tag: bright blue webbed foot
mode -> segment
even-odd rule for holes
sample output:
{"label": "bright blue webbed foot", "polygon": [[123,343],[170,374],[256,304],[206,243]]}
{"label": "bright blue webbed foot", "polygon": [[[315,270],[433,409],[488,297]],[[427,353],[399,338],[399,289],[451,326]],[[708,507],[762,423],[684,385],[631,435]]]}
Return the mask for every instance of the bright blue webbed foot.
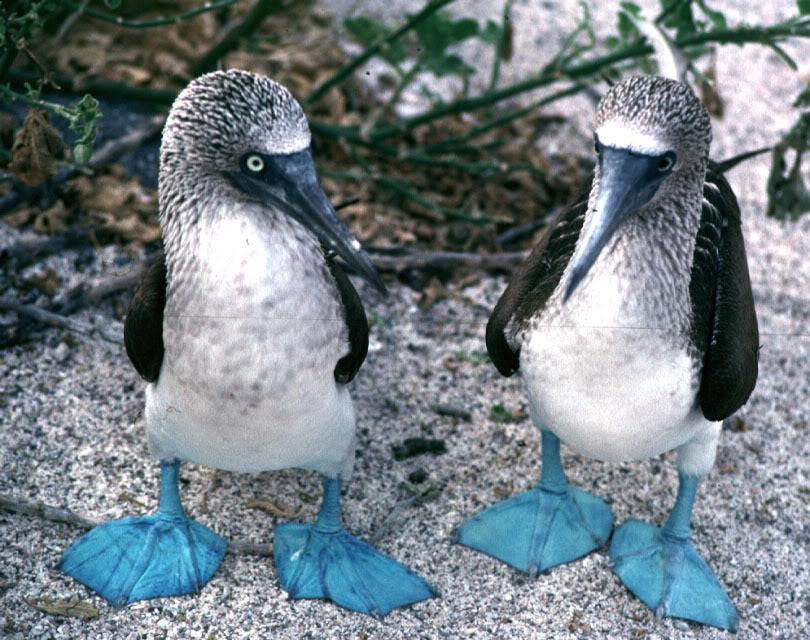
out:
{"label": "bright blue webbed foot", "polygon": [[691,514],[699,480],[698,477],[680,473],[678,496],[666,524],[661,528],[636,520],[627,521],[615,531],[611,544],[610,555],[616,573],[629,590],[660,616],[677,617],[733,631],[737,630],[738,620],[735,608],[709,566],[698,554],[691,543],[690,524]]}
{"label": "bright blue webbed foot", "polygon": [[104,523],[94,528],[74,543],[65,553],[59,565],[59,569],[95,591],[116,606],[151,598],[181,595],[196,592],[212,577],[222,560],[228,543],[206,527],[188,518],[180,505],[177,482],[179,462],[161,464],[161,498],[159,511],[154,515],[130,518]]}
{"label": "bright blue webbed foot", "polygon": [[573,561],[588,554],[606,543],[612,528],[612,512],[604,501],[590,494],[569,486],[564,492],[556,493],[538,488],[499,503],[476,515],[457,529],[457,540],[460,544],[479,550],[531,575],[536,575],[558,565]]}
{"label": "bright blue webbed foot", "polygon": [[316,525],[284,524],[276,527],[274,549],[275,563],[283,589],[294,599],[320,598],[330,600],[344,608],[370,615],[383,616],[395,608],[406,606],[434,596],[435,592],[429,584],[401,564],[379,552],[366,543],[342,530],[327,533],[317,532]]}
{"label": "bright blue webbed foot", "polygon": [[327,599],[344,608],[366,614],[381,617],[396,608],[406,606],[434,596],[435,592],[428,583],[401,564],[379,552],[363,541],[347,533],[339,524],[339,480],[324,480],[325,491],[323,504],[316,525],[292,523],[278,525],[275,530],[274,559],[282,587],[293,599]]}
{"label": "bright blue webbed foot", "polygon": [[542,431],[542,473],[539,487],[497,504],[474,516],[456,530],[457,542],[490,555],[522,571],[535,575],[558,565],[573,561],[588,554],[605,544],[611,532],[613,518],[611,510],[604,500],[571,486],[566,481],[560,458],[559,441],[550,431]]}
{"label": "bright blue webbed foot", "polygon": [[737,629],[738,619],[735,608],[711,569],[695,550],[690,540],[671,537],[660,528],[641,521],[631,520],[619,527],[614,534],[610,550],[610,555],[616,573],[629,590],[660,616],[677,617],[733,631]]}
{"label": "bright blue webbed foot", "polygon": [[187,518],[173,520],[157,514],[104,523],[96,527],[74,543],[63,556],[59,569],[92,589],[116,606],[151,598],[180,595],[197,592],[211,578],[221,562],[227,546],[226,541],[204,526]]}

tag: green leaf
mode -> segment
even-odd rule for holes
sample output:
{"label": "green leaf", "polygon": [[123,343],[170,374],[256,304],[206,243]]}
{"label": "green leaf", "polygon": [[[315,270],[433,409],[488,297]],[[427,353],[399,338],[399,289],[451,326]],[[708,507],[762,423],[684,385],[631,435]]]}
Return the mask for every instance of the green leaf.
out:
{"label": "green leaf", "polygon": [[346,18],[344,21],[344,26],[355,39],[362,45],[366,47],[372,46],[381,39],[388,36],[390,32],[389,28],[381,22],[372,19],[365,16],[361,16],[356,18]]}
{"label": "green leaf", "polygon": [[[390,35],[391,30],[383,23],[364,16],[353,18],[347,18],[343,21],[345,27],[358,43],[367,48],[372,46]],[[404,62],[407,56],[403,44],[398,40],[386,45],[381,52],[382,57],[393,66]]]}
{"label": "green leaf", "polygon": [[624,42],[628,42],[635,39],[640,35],[636,26],[631,17],[623,11],[618,14],[618,27],[620,39]]}
{"label": "green leaf", "polygon": [[508,409],[501,404],[496,404],[491,407],[489,416],[490,420],[499,423],[515,423],[523,421],[527,417],[526,413],[519,409],[514,411]]}
{"label": "green leaf", "polygon": [[70,115],[66,115],[69,121],[69,128],[77,134],[77,145],[86,145],[90,148],[95,140],[97,128],[97,122],[102,116],[98,101],[92,95],[86,94],[72,107]]}
{"label": "green leaf", "polygon": [[639,38],[640,34],[636,26],[635,20],[642,17],[641,7],[631,2],[622,2],[620,10],[618,14],[618,25],[619,37],[622,42],[630,42]]}
{"label": "green leaf", "polygon": [[446,13],[435,13],[415,28],[417,37],[429,56],[439,56],[445,53],[447,47],[479,34],[479,27],[477,21],[467,18],[454,21]]}
{"label": "green leaf", "polygon": [[450,54],[439,56],[430,56],[425,61],[425,65],[426,69],[434,73],[436,76],[441,77],[452,75],[466,76],[472,74],[474,69],[468,65],[457,55]]}
{"label": "green leaf", "polygon": [[451,37],[453,43],[459,42],[475,36],[479,34],[479,24],[475,19],[460,19],[454,23],[451,28]]}
{"label": "green leaf", "polygon": [[503,34],[503,28],[497,23],[491,20],[488,20],[484,29],[481,31],[480,36],[482,40],[490,44],[495,45],[499,44]]}
{"label": "green leaf", "polygon": [[806,15],[810,14],[810,0],[797,0],[797,3],[800,15]]}
{"label": "green leaf", "polygon": [[697,28],[694,19],[691,0],[671,0],[667,1],[662,1],[662,11],[667,11],[674,5],[679,5],[668,16],[664,22],[664,26],[670,29],[675,29],[676,33],[676,39],[685,37],[696,32]]}
{"label": "green leaf", "polygon": [[[767,185],[768,197],[767,216],[785,220],[794,220],[810,211],[810,190],[804,182],[802,164],[804,154],[810,150],[810,111],[801,114],[797,122],[786,135],[773,149],[773,161]],[[792,162],[789,158],[792,154]]]}
{"label": "green leaf", "polygon": [[468,362],[474,366],[477,366],[481,364],[486,364],[490,362],[489,354],[485,351],[476,351],[470,352],[462,351],[458,351],[454,354],[456,359],[463,361]]}
{"label": "green leaf", "polygon": [[719,11],[710,9],[706,4],[705,0],[698,0],[698,4],[705,15],[707,16],[714,27],[723,29],[727,28],[727,23],[724,14]]}

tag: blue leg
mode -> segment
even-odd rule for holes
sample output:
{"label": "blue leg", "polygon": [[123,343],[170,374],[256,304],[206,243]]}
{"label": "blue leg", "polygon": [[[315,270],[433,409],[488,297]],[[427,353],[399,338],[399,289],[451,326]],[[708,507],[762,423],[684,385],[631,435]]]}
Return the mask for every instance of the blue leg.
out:
{"label": "blue leg", "polygon": [[627,521],[616,530],[609,551],[615,571],[627,588],[660,616],[682,618],[732,631],[736,630],[738,622],[735,608],[709,566],[697,553],[691,542],[690,519],[699,478],[680,473],[678,495],[670,516],[662,529],[637,520]]}
{"label": "blue leg", "polygon": [[542,465],[541,478],[537,488],[499,503],[476,515],[457,529],[457,542],[483,552],[531,575],[536,575],[553,567],[583,557],[606,543],[612,528],[612,511],[603,500],[569,485],[565,477],[560,457],[560,440],[549,431],[542,431]]}
{"label": "blue leg", "polygon": [[350,535],[343,529],[340,519],[340,480],[324,478],[324,497],[316,523],[312,525],[297,523],[280,524],[275,528],[274,558],[282,588],[294,599],[328,599],[344,608],[370,615],[383,616],[394,609],[435,596],[435,592],[429,584],[399,563],[378,552],[366,543]]}
{"label": "blue leg", "polygon": [[179,461],[161,463],[160,505],[157,514],[108,522],[97,526],[75,542],[65,553],[59,565],[60,570],[97,592],[116,607],[139,600],[197,592],[212,576],[221,562],[228,543],[204,526],[188,518],[184,513],[180,499],[178,481]]}

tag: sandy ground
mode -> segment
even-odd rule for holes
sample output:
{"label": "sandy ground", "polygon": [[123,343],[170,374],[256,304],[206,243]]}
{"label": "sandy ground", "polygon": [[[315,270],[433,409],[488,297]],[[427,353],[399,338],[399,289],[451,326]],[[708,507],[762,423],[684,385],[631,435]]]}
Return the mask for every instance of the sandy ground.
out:
{"label": "sandy ground", "polygon": [[[532,580],[496,561],[451,543],[453,528],[486,505],[532,486],[538,473],[538,435],[528,420],[503,425],[490,419],[490,408],[499,403],[514,411],[527,407],[520,379],[503,380],[484,357],[483,330],[488,313],[506,283],[487,277],[426,313],[418,309],[414,292],[398,286],[385,303],[363,288],[369,316],[374,318],[370,356],[352,388],[359,422],[356,473],[343,503],[347,529],[366,538],[380,531],[376,545],[432,581],[443,597],[392,613],[381,621],[344,611],[326,602],[290,602],[280,588],[270,558],[229,556],[200,595],[143,602],[117,611],[54,569],[63,550],[81,533],[75,527],[0,512],[0,636],[12,638],[532,638],[536,637],[719,638],[725,633],[678,621],[658,620],[612,575],[604,550]],[[788,226],[764,217],[766,157],[737,168],[729,177],[742,205],[762,343],[759,385],[740,415],[747,427],[723,431],[716,469],[701,489],[694,514],[695,543],[729,591],[742,619],[738,638],[810,638],[810,422],[810,336],[807,329],[810,316],[810,216]],[[157,469],[146,448],[142,416],[143,386],[120,348],[50,330],[38,342],[0,352],[0,492],[68,508],[99,520],[148,512],[156,506]],[[719,52],[718,69],[727,117],[714,123],[716,159],[773,142],[795,118],[788,105],[802,85],[767,49],[726,47]],[[321,491],[316,475],[295,470],[249,476],[221,472],[212,487],[208,469],[186,464],[182,470],[184,501],[189,514],[231,539],[271,543],[278,518],[245,506],[251,498],[271,500],[312,520]],[[586,460],[564,449],[564,460],[570,480],[610,501],[618,524],[631,516],[662,523],[674,499],[677,480],[673,455],[617,466]],[[573,13],[533,2],[516,2],[517,55],[504,81],[539,61],[561,29],[574,23]],[[557,107],[573,121],[555,134],[575,151],[588,154],[592,104],[585,98]],[[24,603],[30,597],[68,598],[74,595],[93,603],[101,614],[91,621],[46,616]],[[445,439],[448,453],[395,462],[390,447],[406,438],[419,435]],[[410,505],[399,483],[419,467],[442,492],[435,500]],[[470,411],[471,421],[437,415],[432,407],[439,402]],[[91,269],[102,274],[122,269],[108,250]],[[53,262],[68,283],[77,276],[71,258]],[[602,9],[594,16],[601,32],[612,28],[611,10]],[[487,2],[461,3],[461,11],[487,16]],[[732,24],[747,19],[743,9],[726,11]],[[0,245],[13,241],[17,235],[0,227]],[[767,13],[787,13],[793,3],[784,2]],[[798,52],[806,76],[810,51]],[[347,12],[352,3],[336,3],[335,8]]]}

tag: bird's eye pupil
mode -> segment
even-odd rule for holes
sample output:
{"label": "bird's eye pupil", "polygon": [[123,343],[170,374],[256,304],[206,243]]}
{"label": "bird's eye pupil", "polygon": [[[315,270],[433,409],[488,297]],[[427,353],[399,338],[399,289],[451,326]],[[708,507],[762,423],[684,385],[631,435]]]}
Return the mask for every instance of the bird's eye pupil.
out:
{"label": "bird's eye pupil", "polygon": [[660,158],[658,167],[660,171],[666,171],[672,168],[674,161],[671,155],[665,155]]}
{"label": "bird's eye pupil", "polygon": [[264,166],[264,162],[260,155],[252,154],[246,158],[246,165],[249,170],[255,172],[259,172],[263,170]]}

